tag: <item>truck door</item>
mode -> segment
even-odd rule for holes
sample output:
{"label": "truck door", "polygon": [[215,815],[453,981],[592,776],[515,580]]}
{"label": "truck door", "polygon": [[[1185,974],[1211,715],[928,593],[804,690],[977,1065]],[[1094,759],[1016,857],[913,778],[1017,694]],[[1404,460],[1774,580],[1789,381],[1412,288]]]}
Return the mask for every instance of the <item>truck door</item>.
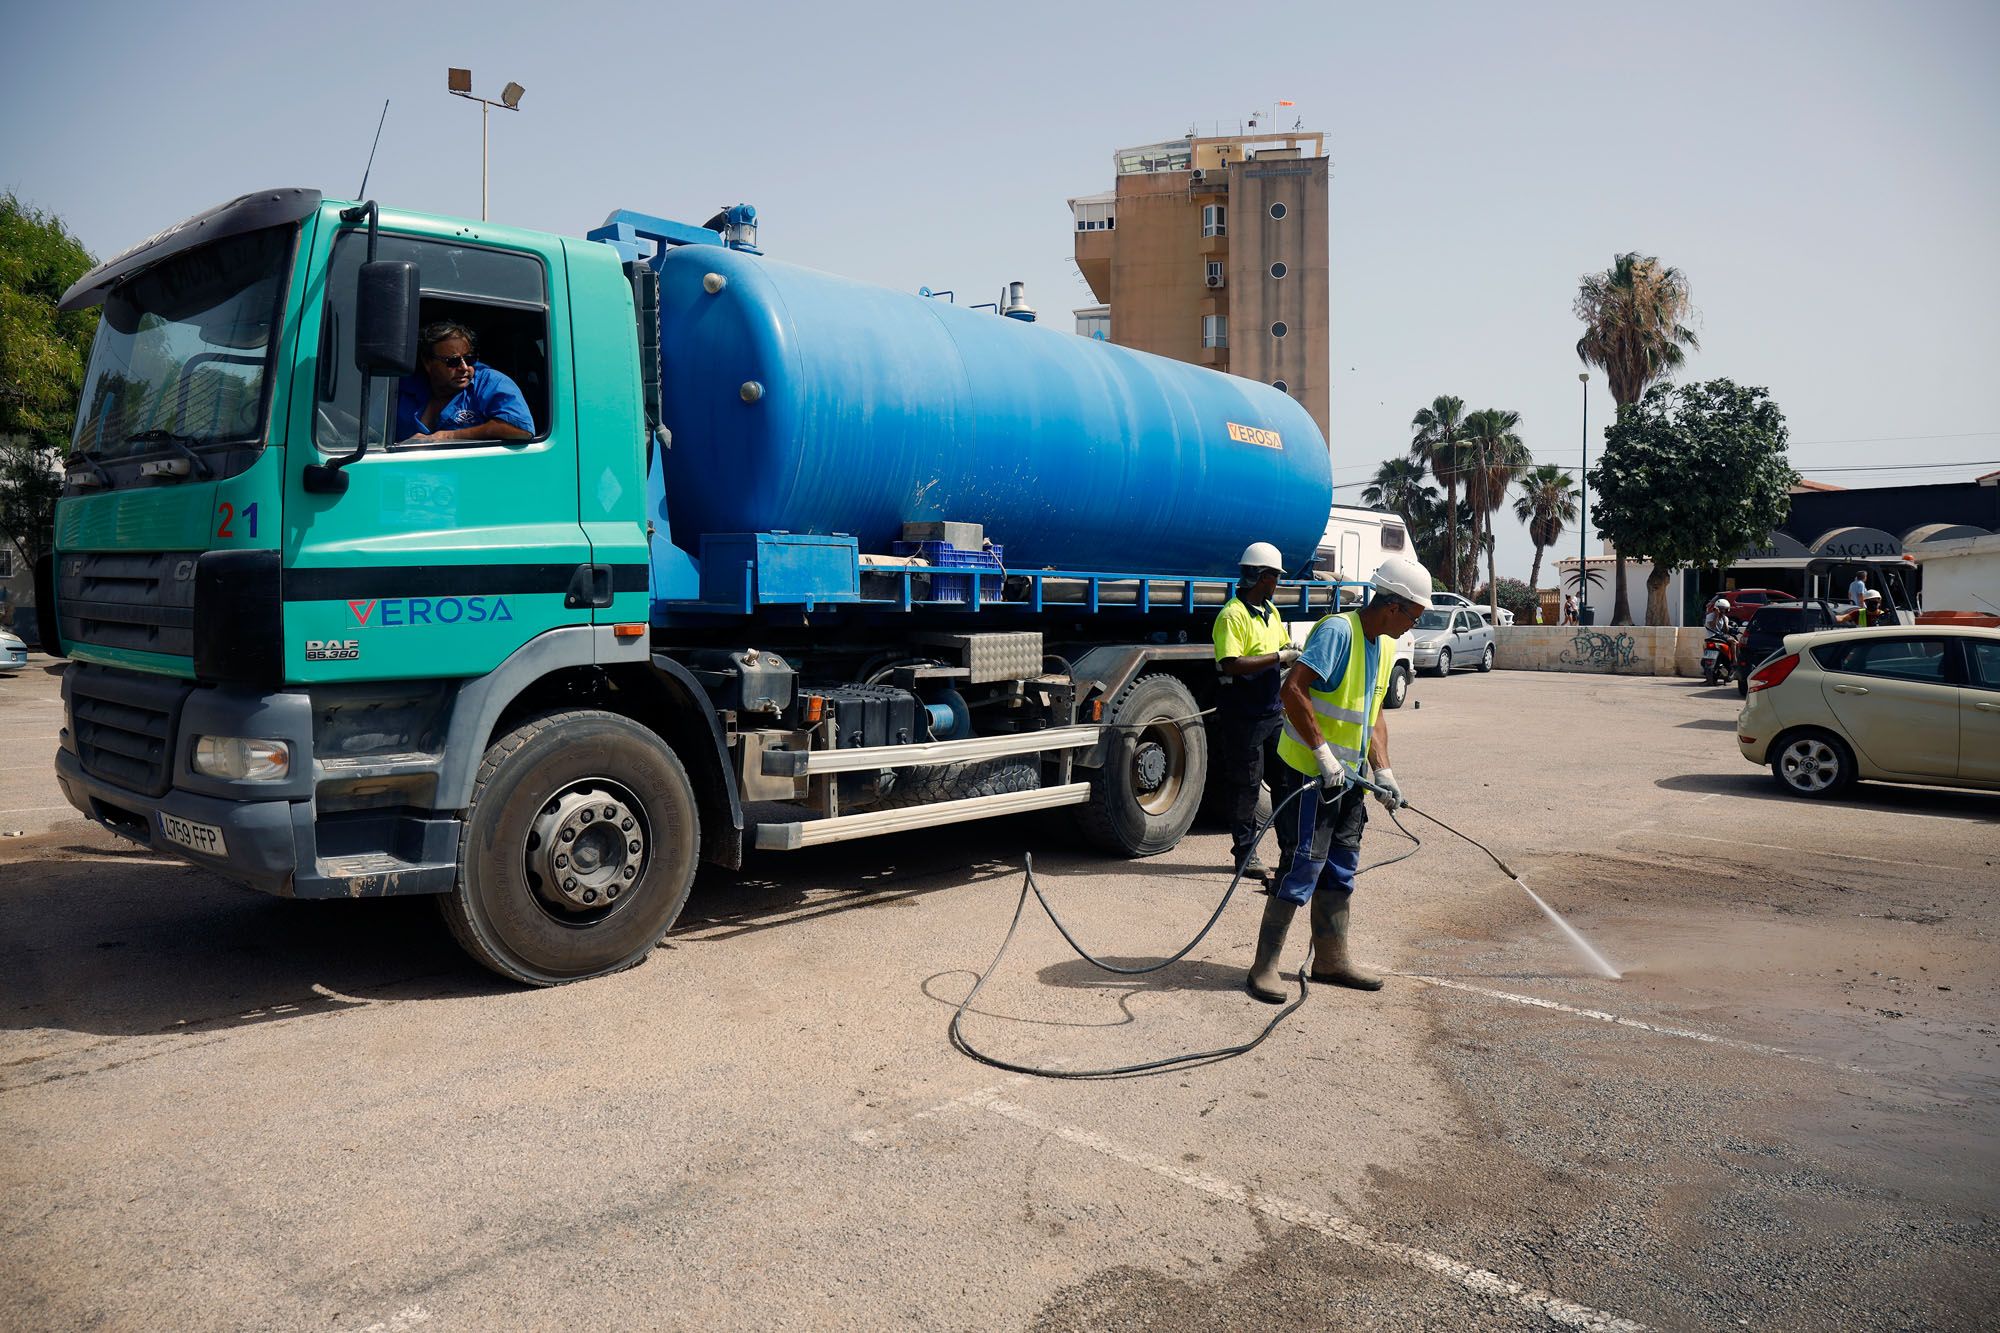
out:
{"label": "truck door", "polygon": [[590,609],[569,606],[572,582],[593,557],[579,519],[575,416],[569,378],[569,326],[562,252],[491,243],[454,232],[425,236],[390,233],[386,218],[377,258],[415,261],[421,278],[420,322],[430,335],[454,325],[470,338],[479,372],[471,403],[453,399],[427,424],[436,433],[471,421],[441,419],[454,411],[475,416],[513,389],[533,425],[532,437],[521,441],[431,439],[413,424],[429,403],[427,373],[371,382],[366,417],[368,454],[345,469],[350,485],[343,494],[309,494],[302,485],[304,465],[353,450],[362,430],[362,389],[352,350],[356,275],[369,247],[365,227],[340,228],[316,273],[323,279],[307,305],[300,336],[300,412],[290,438],[301,443],[287,467],[285,591],[287,675],[297,681],[481,675],[543,630],[590,622]]}

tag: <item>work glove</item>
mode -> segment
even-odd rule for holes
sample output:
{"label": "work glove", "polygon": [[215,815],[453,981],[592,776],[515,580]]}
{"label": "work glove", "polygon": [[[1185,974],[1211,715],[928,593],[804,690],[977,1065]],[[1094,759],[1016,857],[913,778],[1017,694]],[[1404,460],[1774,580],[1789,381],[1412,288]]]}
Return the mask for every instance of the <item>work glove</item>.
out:
{"label": "work glove", "polygon": [[1291,645],[1287,645],[1278,649],[1278,663],[1281,669],[1288,670],[1299,658],[1301,654],[1299,649]]}
{"label": "work glove", "polygon": [[1407,800],[1391,769],[1385,766],[1373,770],[1372,780],[1381,789],[1373,794],[1384,808],[1392,813],[1408,804]]}
{"label": "work glove", "polygon": [[1349,780],[1349,773],[1332,749],[1329,743],[1323,742],[1313,751],[1320,770],[1323,790],[1329,793],[1337,792],[1343,789]]}

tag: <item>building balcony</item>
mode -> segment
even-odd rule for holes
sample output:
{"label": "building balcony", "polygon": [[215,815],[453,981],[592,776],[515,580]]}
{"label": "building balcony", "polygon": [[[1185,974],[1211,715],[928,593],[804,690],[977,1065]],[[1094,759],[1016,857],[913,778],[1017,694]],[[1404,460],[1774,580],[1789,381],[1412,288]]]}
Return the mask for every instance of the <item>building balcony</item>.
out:
{"label": "building balcony", "polygon": [[1207,257],[1219,257],[1228,254],[1228,239],[1226,234],[1202,236],[1199,240],[1198,254]]}

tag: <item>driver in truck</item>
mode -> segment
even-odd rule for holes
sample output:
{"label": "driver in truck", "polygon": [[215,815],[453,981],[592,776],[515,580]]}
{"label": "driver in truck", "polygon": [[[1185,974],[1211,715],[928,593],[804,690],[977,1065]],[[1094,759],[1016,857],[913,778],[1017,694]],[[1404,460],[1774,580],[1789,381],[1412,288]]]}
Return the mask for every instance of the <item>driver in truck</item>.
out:
{"label": "driver in truck", "polygon": [[459,440],[525,440],[534,436],[534,422],[522,394],[512,378],[476,360],[474,334],[464,326],[450,321],[426,325],[420,337],[421,355],[418,373],[402,379],[397,409],[396,438],[403,443],[430,443]]}

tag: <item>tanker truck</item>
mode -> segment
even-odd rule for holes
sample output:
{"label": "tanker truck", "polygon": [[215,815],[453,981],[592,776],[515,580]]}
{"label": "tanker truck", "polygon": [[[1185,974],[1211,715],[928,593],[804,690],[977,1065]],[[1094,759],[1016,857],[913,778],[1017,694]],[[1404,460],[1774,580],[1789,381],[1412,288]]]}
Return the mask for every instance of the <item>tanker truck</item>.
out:
{"label": "tanker truck", "polygon": [[[1207,635],[1248,541],[1273,541],[1306,572],[1332,493],[1327,446],[1303,408],[1278,389],[1039,326],[818,273],[762,255],[747,206],[697,226],[622,209],[581,239],[323,198],[309,189],[248,194],[165,230],[79,279],[63,306],[103,306],[40,590],[45,649],[68,656],[57,778],[69,803],[111,830],[261,891],[300,898],[430,894],[466,952],[506,978],[546,986],[636,965],[676,921],[701,863],[740,867],[747,849],[785,850],[966,820],[1068,806],[1091,843],[1132,858],[1172,848],[1196,816],[1211,763],[1202,715],[1216,691]],[[479,361],[512,377],[534,425],[525,440],[397,438],[398,385],[418,371],[418,329],[437,320],[476,332]],[[1280,592],[1289,620],[1329,611],[1335,587],[1301,578]]]}

